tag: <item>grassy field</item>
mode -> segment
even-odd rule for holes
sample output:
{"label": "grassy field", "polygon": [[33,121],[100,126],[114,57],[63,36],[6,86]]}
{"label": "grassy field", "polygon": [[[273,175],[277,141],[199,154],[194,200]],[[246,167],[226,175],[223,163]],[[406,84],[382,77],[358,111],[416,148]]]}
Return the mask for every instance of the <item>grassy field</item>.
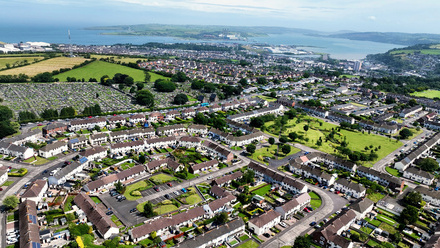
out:
{"label": "grassy field", "polygon": [[386,196],[384,195],[383,195],[380,193],[374,193],[372,194],[368,194],[367,197],[368,198],[374,202],[376,203],[380,200]]}
{"label": "grassy field", "polygon": [[10,66],[13,66],[15,64],[20,65],[18,64],[25,62],[23,61],[27,61],[29,63],[33,63],[34,61],[38,61],[43,59],[44,57],[40,56],[42,57],[0,57],[0,69],[2,69],[7,68],[6,64],[10,64]]}
{"label": "grassy field", "polygon": [[188,205],[193,205],[198,203],[202,201],[201,197],[197,194],[192,194],[194,195],[187,196],[185,200]]}
{"label": "grassy field", "polygon": [[150,76],[151,76],[150,81],[150,82],[154,82],[158,79],[164,79],[166,80],[170,78],[166,77],[165,77],[161,75],[151,72],[149,72]]}
{"label": "grassy field", "polygon": [[310,206],[311,205],[313,209],[316,209],[320,207],[322,203],[322,201],[319,195],[318,196],[315,192],[311,191],[310,193],[309,191],[309,195],[311,198]]}
{"label": "grassy field", "polygon": [[166,205],[161,205],[154,209],[154,213],[155,212],[159,215],[160,215],[171,212],[179,209],[174,205],[172,204],[164,204]]}
{"label": "grassy field", "polygon": [[[325,135],[329,133],[332,128],[338,128],[339,126],[325,122],[313,117],[302,118],[300,123],[296,124],[297,119],[296,118],[289,120],[285,127],[286,127],[285,131],[282,134],[287,136],[291,132],[295,132],[300,135],[304,135],[304,138],[308,138],[308,141],[297,139],[295,142],[301,143],[312,148],[328,153],[333,154],[337,152],[336,147],[340,145],[331,141],[325,141]],[[349,148],[353,151],[369,152],[371,151],[364,151],[364,147],[372,145],[374,147],[382,146],[376,153],[379,157],[374,161],[362,164],[365,166],[371,167],[373,164],[389,154],[401,146],[402,142],[390,139],[386,137],[373,134],[352,131],[341,129],[342,130],[335,135],[335,139],[342,143],[345,138]],[[273,121],[265,123],[266,133],[278,135],[279,129],[270,128],[274,123]],[[310,120],[309,129],[306,133],[303,128],[307,124],[307,120]],[[317,146],[316,143],[320,137],[323,141],[321,146]]]}
{"label": "grassy field", "polygon": [[237,246],[237,248],[255,248],[259,247],[259,244],[253,240],[252,240],[245,242],[246,243],[239,245],[241,246]]}
{"label": "grassy field", "polygon": [[49,162],[49,160],[44,158],[40,157],[37,156],[35,160],[34,157],[32,157],[28,159],[23,161],[23,162],[28,163],[35,165],[40,165],[45,164]]}
{"label": "grassy field", "polygon": [[143,58],[133,58],[121,56],[102,55],[98,55],[95,54],[91,55],[91,58],[96,58],[98,60],[102,58],[113,58],[113,60],[117,62],[118,61],[128,63],[130,62],[135,63],[140,60],[142,61],[147,59],[145,57]]}
{"label": "grassy field", "polygon": [[13,181],[5,181],[7,182],[3,183],[3,185],[0,186],[5,186],[5,187],[9,186],[15,182]]}
{"label": "grassy field", "polygon": [[[268,163],[264,161],[264,159],[265,157],[269,157],[273,159],[275,158],[275,154],[277,149],[277,145],[272,145],[268,147],[264,147],[256,150],[251,156],[252,159],[259,161],[266,164]],[[281,146],[279,151],[278,158],[279,159],[281,159],[285,157],[286,156],[294,154],[300,151],[300,149],[293,147],[291,147],[291,152],[287,154],[283,154],[281,151]]]}
{"label": "grassy field", "polygon": [[101,200],[97,197],[96,196],[92,196],[91,199],[97,204],[101,203]]}
{"label": "grassy field", "polygon": [[[25,74],[32,77],[40,73],[47,72],[51,72],[55,70],[58,70],[62,68],[71,68],[75,65],[79,65],[88,59],[80,57],[69,58],[67,57],[57,57],[50,59],[46,60],[30,65],[17,68],[10,69],[8,70],[0,71],[0,75],[17,75],[21,73]],[[57,76],[59,79],[58,75]]]}
{"label": "grassy field", "polygon": [[165,174],[160,174],[150,177],[150,180],[156,184],[162,184],[173,180],[173,177],[169,175]]}
{"label": "grassy field", "polygon": [[262,196],[266,195],[270,190],[272,186],[270,185],[266,185],[262,187],[251,192],[252,194],[256,194]]}
{"label": "grassy field", "polygon": [[258,95],[257,97],[267,101],[270,102],[274,102],[278,99],[275,98],[262,95]]}
{"label": "grassy field", "polygon": [[388,173],[392,175],[397,177],[401,177],[402,175],[402,173],[401,173],[396,169],[389,167],[387,167],[385,168]]}
{"label": "grassy field", "polygon": [[419,52],[423,54],[434,55],[440,55],[440,49],[424,49],[420,50],[410,49],[403,49],[401,50],[397,50],[390,53],[393,54],[397,54],[401,53],[410,54],[414,54],[415,52]]}
{"label": "grassy field", "polygon": [[421,97],[431,98],[431,99],[436,97],[440,98],[440,91],[438,90],[426,90],[424,91],[411,93],[412,96]]}
{"label": "grassy field", "polygon": [[54,77],[58,78],[61,81],[66,81],[67,77],[74,77],[78,79],[84,78],[86,81],[90,78],[95,78],[99,81],[102,76],[107,75],[112,78],[116,73],[120,73],[129,75],[133,77],[134,81],[144,81],[145,75],[143,71],[136,69],[116,64],[114,64],[102,61],[95,61],[83,67],[79,68],[59,74]]}
{"label": "grassy field", "polygon": [[131,192],[140,188],[147,187],[147,183],[144,181],[140,181],[133,184],[126,186],[126,191],[125,189],[124,196],[125,196],[127,200],[132,201],[136,200],[142,197],[143,196],[133,196],[130,194]]}

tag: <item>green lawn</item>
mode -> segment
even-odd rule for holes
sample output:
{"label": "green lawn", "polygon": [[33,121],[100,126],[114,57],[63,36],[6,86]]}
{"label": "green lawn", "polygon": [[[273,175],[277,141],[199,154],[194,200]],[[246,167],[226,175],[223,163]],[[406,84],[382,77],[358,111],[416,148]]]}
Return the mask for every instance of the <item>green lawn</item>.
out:
{"label": "green lawn", "polygon": [[5,186],[5,187],[9,186],[15,182],[13,181],[7,181],[2,185],[0,186]]}
{"label": "green lawn", "polygon": [[437,97],[440,98],[440,91],[438,90],[426,90],[424,91],[411,93],[412,96],[420,97],[433,98]]}
{"label": "green lawn", "polygon": [[374,193],[372,194],[368,194],[367,197],[369,199],[376,203],[380,200],[386,196],[384,195],[383,195],[380,193]]}
{"label": "green lawn", "polygon": [[66,212],[70,211],[71,209],[72,211],[72,204],[73,198],[76,196],[70,195],[72,196],[68,196],[64,204],[63,210]]}
{"label": "green lawn", "polygon": [[403,174],[401,173],[396,169],[389,167],[387,167],[385,168],[388,173],[392,175],[397,177],[401,177]]}
{"label": "green lawn", "polygon": [[265,196],[270,190],[272,186],[268,184],[269,185],[266,185],[262,187],[251,192],[252,194],[256,194],[261,196]]}
{"label": "green lawn", "polygon": [[[313,117],[308,116],[301,119],[302,121],[298,124],[296,124],[297,118],[291,119],[288,122],[285,126],[285,130],[282,134],[287,136],[292,131],[309,139],[308,141],[297,139],[295,142],[301,143],[312,148],[328,153],[333,154],[337,152],[335,148],[340,145],[331,141],[325,142],[325,134],[329,134],[332,128],[338,128],[339,126],[325,122]],[[386,137],[373,134],[364,133],[360,132],[341,129],[334,137],[341,143],[345,138],[349,148],[353,151],[370,152],[370,151],[364,151],[364,148],[371,145],[375,148],[381,145],[381,149],[376,152],[379,158],[374,161],[362,164],[369,167],[401,146],[402,146],[402,142],[390,139]],[[277,135],[279,134],[279,129],[271,127],[274,123],[273,121],[265,123],[266,133]],[[303,128],[307,124],[307,120],[310,120],[309,129],[306,133]],[[316,143],[320,137],[323,141],[322,146],[317,146]]]}
{"label": "green lawn", "polygon": [[97,197],[96,196],[92,196],[91,199],[97,204],[101,203],[101,200]]}
{"label": "green lawn", "polygon": [[379,225],[379,228],[390,233],[391,234],[393,234],[397,232],[397,230],[392,226],[384,222],[383,223]]}
{"label": "green lawn", "polygon": [[249,236],[245,234],[245,235],[240,236],[239,238],[241,241],[245,241],[249,239],[250,237]]}
{"label": "green lawn", "polygon": [[84,78],[86,81],[90,78],[95,78],[99,81],[102,76],[107,75],[111,78],[117,73],[127,74],[132,77],[135,81],[139,81],[143,82],[145,79],[145,75],[143,71],[136,69],[116,64],[106,62],[102,61],[95,61],[85,66],[62,73],[61,73],[53,77],[57,78],[61,81],[66,81],[67,77],[74,77],[78,79]]}
{"label": "green lawn", "polygon": [[167,204],[165,205],[161,205],[154,209],[154,213],[155,212],[159,215],[160,215],[171,212],[179,209],[174,205],[172,204]]}
{"label": "green lawn", "polygon": [[322,202],[322,201],[319,195],[318,196],[315,192],[311,191],[310,193],[309,191],[309,195],[311,198],[310,206],[311,205],[314,210],[315,208],[315,210],[321,206]]}
{"label": "green lawn", "polygon": [[111,215],[111,219],[118,227],[123,225],[121,221],[114,215]]}
{"label": "green lawn", "polygon": [[162,75],[157,74],[153,72],[149,72],[150,76],[151,76],[150,81],[150,82],[154,82],[158,79],[166,79],[164,80],[170,79],[170,78],[162,76]]}
{"label": "green lawn", "polygon": [[265,100],[269,102],[273,102],[277,101],[277,98],[275,98],[267,96],[261,95],[256,96],[261,99]]}
{"label": "green lawn", "polygon": [[392,226],[395,226],[397,222],[390,217],[388,216],[386,216],[379,214],[375,217],[379,220],[388,224]]}
{"label": "green lawn", "polygon": [[245,243],[238,246],[236,247],[239,248],[255,248],[259,247],[259,244],[253,240],[250,240],[246,242]]}
{"label": "green lawn", "polygon": [[126,191],[125,189],[124,196],[125,196],[127,200],[133,201],[138,199],[142,197],[143,196],[132,196],[130,193],[136,190],[142,189],[146,189],[151,187],[151,184],[149,184],[145,181],[143,180],[127,186],[126,187]]}
{"label": "green lawn", "polygon": [[191,195],[186,198],[185,200],[188,205],[193,205],[198,203],[202,201],[201,197],[196,193],[196,194]]}
{"label": "green lawn", "polygon": [[369,234],[374,230],[368,227],[364,227],[366,226],[362,227],[361,228],[360,230],[369,235]]}
{"label": "green lawn", "polygon": [[367,244],[368,246],[373,247],[380,246],[378,245],[380,244],[375,241],[371,239],[370,239]]}
{"label": "green lawn", "polygon": [[[44,158],[40,157],[37,156],[35,160],[34,157],[32,157],[28,159],[23,161],[23,162],[28,163],[30,163],[34,165],[41,165],[45,164],[49,162],[49,160]],[[34,161],[36,162],[33,162]]]}
{"label": "green lawn", "polygon": [[381,221],[377,220],[371,219],[367,217],[368,218],[365,218],[366,221],[371,224],[377,227],[382,223]]}
{"label": "green lawn", "polygon": [[150,177],[150,179],[153,183],[158,184],[162,184],[173,180],[173,177],[169,175],[165,174],[160,174]]}
{"label": "green lawn", "polygon": [[[268,147],[264,147],[256,150],[250,157],[253,159],[261,162],[267,164],[264,160],[265,157],[269,157],[273,159],[275,158],[275,154],[277,150],[277,145],[272,145]],[[291,152],[287,154],[283,154],[280,146],[278,159],[281,159],[285,157],[286,156],[294,154],[300,151],[300,149],[296,148],[291,146]]]}

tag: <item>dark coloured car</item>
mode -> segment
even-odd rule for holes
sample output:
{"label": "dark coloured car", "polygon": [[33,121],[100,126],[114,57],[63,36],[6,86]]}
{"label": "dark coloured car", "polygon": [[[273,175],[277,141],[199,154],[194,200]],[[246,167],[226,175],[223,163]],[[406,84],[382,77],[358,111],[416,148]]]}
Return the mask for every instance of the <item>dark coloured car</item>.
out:
{"label": "dark coloured car", "polygon": [[109,211],[105,214],[108,215],[112,215],[113,213],[113,211]]}
{"label": "dark coloured car", "polygon": [[270,238],[270,234],[266,233],[264,233],[263,236],[267,238]]}
{"label": "dark coloured car", "polygon": [[314,226],[318,223],[315,222],[313,222],[309,224],[311,225],[309,226]]}
{"label": "dark coloured car", "polygon": [[153,189],[157,192],[160,191],[159,187],[155,186]]}
{"label": "dark coloured car", "polygon": [[47,173],[48,171],[49,170],[44,170],[42,173],[43,175]]}
{"label": "dark coloured car", "polygon": [[165,198],[168,199],[170,199],[170,195],[169,194],[165,194]]}
{"label": "dark coloured car", "polygon": [[132,213],[137,211],[137,209],[135,208],[132,209],[128,212]]}

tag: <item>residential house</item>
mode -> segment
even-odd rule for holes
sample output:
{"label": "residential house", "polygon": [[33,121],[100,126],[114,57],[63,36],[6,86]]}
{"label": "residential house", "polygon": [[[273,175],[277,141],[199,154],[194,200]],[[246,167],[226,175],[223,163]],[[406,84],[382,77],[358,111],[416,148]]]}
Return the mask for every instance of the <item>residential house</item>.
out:
{"label": "residential house", "polygon": [[269,211],[262,214],[249,220],[248,222],[248,226],[249,230],[253,231],[253,233],[257,235],[261,235],[266,232],[271,228],[281,222],[281,215],[277,212],[273,210],[269,210]]}
{"label": "residential house", "polygon": [[34,156],[34,149],[32,148],[27,147],[23,146],[20,146],[3,141],[0,141],[0,154],[4,154],[6,156],[15,157],[19,159],[25,160],[33,156]]}
{"label": "residential house", "polygon": [[365,177],[369,180],[372,181],[376,181],[380,184],[396,192],[401,193],[403,189],[404,185],[404,181],[399,178],[390,175],[385,173],[383,173],[373,169],[361,166],[357,168],[357,174],[361,177]]}
{"label": "residential house", "polygon": [[145,146],[144,141],[140,140],[136,141],[126,142],[121,143],[111,144],[110,149],[110,153],[113,154],[121,153],[123,154],[133,151],[139,152],[144,150]]}
{"label": "residential house", "polygon": [[374,206],[374,202],[371,200],[365,197],[365,198],[358,199],[358,200],[349,206],[349,208],[353,210],[356,213],[358,221],[359,220],[363,219],[366,217],[367,213],[369,213],[373,210]]}
{"label": "residential house", "polygon": [[164,119],[164,117],[162,113],[158,112],[154,112],[150,114],[148,118],[148,121],[154,123],[152,122],[157,122],[165,120]]}
{"label": "residential house", "polygon": [[274,106],[260,109],[248,112],[232,115],[228,116],[227,118],[234,121],[239,122],[245,122],[250,120],[251,118],[270,114],[278,115],[282,115],[286,109],[283,105],[276,105]]}
{"label": "residential house", "polygon": [[179,146],[184,147],[189,149],[190,148],[199,148],[201,144],[201,139],[197,138],[199,137],[186,136],[182,136],[179,141]]}
{"label": "residential house", "polygon": [[439,207],[440,205],[440,191],[437,191],[431,190],[428,188],[420,185],[415,188],[415,191],[419,192],[421,195],[423,200],[431,205]]}
{"label": "residential house", "polygon": [[107,149],[101,146],[95,146],[97,147],[93,147],[80,152],[80,155],[87,158],[89,162],[90,161],[99,161],[106,157],[107,155]]}
{"label": "residential house", "polygon": [[221,160],[223,161],[230,162],[234,158],[234,154],[231,152],[222,147],[221,146],[209,141],[205,140],[201,147],[202,151],[210,156],[217,157]]}
{"label": "residential house", "polygon": [[4,166],[1,166],[0,164],[0,185],[3,185],[8,179],[8,168]]}
{"label": "residential house", "polygon": [[184,109],[181,114],[182,118],[185,119],[191,118],[195,117],[196,113],[196,111],[195,110],[191,108],[186,108],[188,109]]}
{"label": "residential house", "polygon": [[200,173],[202,171],[206,171],[213,168],[218,166],[218,161],[214,159],[209,161],[208,161],[197,164],[190,167],[189,172],[193,173],[194,174]]}
{"label": "residential house", "polygon": [[144,114],[134,114],[130,116],[129,117],[129,122],[133,124],[142,123],[144,123],[146,119]]}
{"label": "residential house", "polygon": [[118,123],[119,124],[122,126],[124,126],[127,122],[126,118],[121,116],[113,116],[109,118],[108,117],[108,122],[110,126],[115,127],[116,127]]}
{"label": "residential house", "polygon": [[79,149],[87,146],[88,140],[85,136],[78,136],[80,137],[70,139],[68,142],[68,144],[69,148],[73,150],[75,149]]}
{"label": "residential house", "polygon": [[217,178],[211,182],[213,183],[211,184],[221,187],[229,185],[233,180],[237,180],[241,178],[243,175],[244,174],[240,171],[238,171],[231,174],[228,174],[221,177]]}
{"label": "residential house", "polygon": [[109,239],[113,236],[119,235],[119,230],[115,223],[112,221],[108,215],[106,215],[102,208],[98,207],[96,203],[86,194],[81,192],[74,198],[74,203],[86,214],[87,218],[94,226],[100,235],[105,239]]}
{"label": "residential house", "polygon": [[339,191],[345,194],[354,198],[359,198],[364,197],[366,193],[366,189],[363,185],[350,181],[345,178],[341,178],[336,181],[334,186],[335,190]]}
{"label": "residential house", "polygon": [[402,118],[405,118],[413,115],[423,110],[423,107],[419,105],[412,107],[411,108],[402,110],[402,112],[398,115]]}
{"label": "residential house", "polygon": [[123,183],[128,180],[138,176],[144,175],[146,172],[145,167],[141,165],[138,165],[131,168],[127,169],[115,174],[111,174],[107,176],[97,179],[99,180],[92,181],[88,183],[83,187],[86,192],[95,193],[104,189],[108,189],[114,186],[115,183],[119,181]]}
{"label": "residential house", "polygon": [[156,130],[157,135],[160,136],[166,135],[167,136],[175,136],[185,132],[186,128],[181,124],[176,124],[178,125],[171,125],[162,127],[158,127]]}
{"label": "residential house", "polygon": [[91,129],[97,126],[101,128],[103,128],[107,125],[107,121],[105,118],[101,117],[99,118],[90,118],[77,120],[73,120],[71,121],[68,129],[71,131],[78,131],[84,129]]}
{"label": "residential house", "polygon": [[41,150],[37,151],[39,152],[39,156],[46,158],[52,157],[57,155],[68,150],[68,146],[67,143],[60,141],[49,144],[39,149]]}
{"label": "residential house", "polygon": [[209,109],[210,109],[210,113],[214,113],[222,110],[222,107],[221,106],[217,104],[213,104]]}
{"label": "residential house", "polygon": [[176,110],[170,110],[172,111],[168,111],[166,114],[165,118],[167,121],[171,121],[175,120],[175,118],[180,116],[180,112]]}
{"label": "residential house", "polygon": [[55,134],[63,133],[67,131],[67,125],[63,123],[56,122],[45,126],[42,128],[42,132],[44,136]]}
{"label": "residential house", "polygon": [[276,102],[287,107],[294,107],[295,105],[295,101],[287,98],[285,97],[280,97],[276,100],[278,101]]}
{"label": "residential house", "polygon": [[429,186],[433,184],[435,177],[434,175],[428,172],[427,172],[415,167],[410,167],[404,171],[403,176],[404,177],[415,181]]}
{"label": "residential house", "polygon": [[302,193],[295,198],[278,207],[275,207],[275,211],[277,212],[281,215],[281,219],[283,220],[290,219],[296,212],[301,211],[301,209],[305,206],[310,203],[311,199],[310,195],[307,193]]}
{"label": "residential house", "polygon": [[89,141],[92,146],[98,146],[109,141],[109,138],[107,134],[105,133],[97,133],[99,134],[94,134],[89,136]]}
{"label": "residential house", "polygon": [[18,223],[20,236],[19,238],[20,248],[40,248],[41,246],[39,231],[38,219],[36,205],[34,201],[29,200],[25,200],[19,204],[19,219]]}
{"label": "residential house", "polygon": [[192,135],[198,134],[199,135],[204,136],[208,134],[208,130],[207,126],[203,125],[193,124],[188,127],[187,132]]}
{"label": "residential house", "polygon": [[41,201],[48,188],[48,184],[46,180],[38,179],[32,183],[20,197],[20,198],[22,202],[28,200],[34,201],[37,204]]}
{"label": "residential house", "polygon": [[209,108],[205,107],[201,107],[196,109],[196,113],[200,113],[204,114],[205,113],[209,113]]}
{"label": "residential house", "polygon": [[149,139],[145,141],[146,148],[155,148],[153,147],[160,148],[171,147],[176,145],[177,144],[177,140],[176,138],[171,136],[172,137],[165,137],[159,138]]}
{"label": "residential house", "polygon": [[215,185],[213,186],[212,186],[210,190],[210,194],[216,198],[217,199],[225,197],[228,195],[230,195],[231,194],[224,189],[216,185]]}
{"label": "residential house", "polygon": [[67,180],[71,180],[84,179],[84,176],[88,177],[87,176],[87,175],[81,173],[86,165],[88,165],[88,161],[86,157],[82,157],[77,161],[75,161],[70,164],[69,164],[63,168],[54,175],[49,177],[48,179],[49,185],[57,185],[64,184]]}

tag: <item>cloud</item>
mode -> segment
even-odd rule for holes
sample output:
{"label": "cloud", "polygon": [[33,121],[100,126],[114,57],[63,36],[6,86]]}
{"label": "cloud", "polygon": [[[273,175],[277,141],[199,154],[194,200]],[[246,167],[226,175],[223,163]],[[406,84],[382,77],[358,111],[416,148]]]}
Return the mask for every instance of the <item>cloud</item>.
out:
{"label": "cloud", "polygon": [[376,20],[376,16],[369,16],[368,19],[372,21],[375,21]]}

